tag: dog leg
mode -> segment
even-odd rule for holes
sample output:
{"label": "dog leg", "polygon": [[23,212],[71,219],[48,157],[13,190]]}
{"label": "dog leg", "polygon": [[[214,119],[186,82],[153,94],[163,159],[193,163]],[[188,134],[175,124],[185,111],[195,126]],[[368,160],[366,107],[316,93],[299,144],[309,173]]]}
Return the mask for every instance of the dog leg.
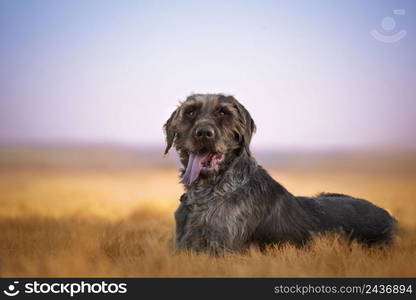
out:
{"label": "dog leg", "polygon": [[190,211],[189,206],[185,204],[185,202],[186,194],[183,194],[180,199],[181,202],[178,208],[175,213],[176,228],[175,247],[178,248],[183,248],[179,245],[183,244],[181,242],[186,232],[185,227],[187,219],[187,217]]}

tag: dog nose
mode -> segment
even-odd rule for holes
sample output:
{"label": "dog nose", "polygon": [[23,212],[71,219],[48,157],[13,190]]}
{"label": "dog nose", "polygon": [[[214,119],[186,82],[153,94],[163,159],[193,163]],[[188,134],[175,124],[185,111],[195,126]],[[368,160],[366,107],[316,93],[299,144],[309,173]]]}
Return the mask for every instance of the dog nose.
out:
{"label": "dog nose", "polygon": [[195,134],[196,138],[201,139],[205,138],[206,139],[213,139],[215,134],[214,129],[210,126],[201,126],[203,127],[198,127],[195,132]]}

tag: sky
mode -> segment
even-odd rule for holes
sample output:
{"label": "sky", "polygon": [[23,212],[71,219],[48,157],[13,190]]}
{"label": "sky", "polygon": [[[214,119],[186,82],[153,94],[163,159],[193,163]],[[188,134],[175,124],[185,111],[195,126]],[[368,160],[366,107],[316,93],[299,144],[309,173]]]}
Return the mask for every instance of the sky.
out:
{"label": "sky", "polygon": [[[416,113],[416,1],[354,0],[286,1],[98,1],[0,0],[0,142],[48,142],[109,143],[161,147],[164,141],[162,125],[179,102],[192,93],[222,93],[234,95],[250,111],[258,129],[252,143],[258,148],[319,149],[381,147],[416,147],[415,123]],[[382,42],[384,38],[396,38],[404,29],[406,34],[393,43]],[[377,29],[378,39],[369,33]]]}

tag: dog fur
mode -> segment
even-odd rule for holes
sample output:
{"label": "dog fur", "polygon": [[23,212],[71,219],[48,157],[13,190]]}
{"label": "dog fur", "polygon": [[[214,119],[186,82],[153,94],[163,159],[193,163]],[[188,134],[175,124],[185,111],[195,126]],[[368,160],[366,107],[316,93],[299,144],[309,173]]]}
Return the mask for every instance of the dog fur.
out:
{"label": "dog fur", "polygon": [[[196,180],[190,184],[185,184],[186,193],[182,195],[179,206],[175,214],[176,226],[175,244],[177,249],[185,249],[208,252],[214,254],[244,250],[254,243],[262,248],[270,244],[292,243],[299,246],[305,245],[314,234],[336,231],[341,232],[350,240],[354,240],[369,245],[385,245],[392,241],[396,227],[396,220],[386,211],[365,200],[341,194],[323,193],[315,197],[295,197],[271,177],[256,161],[252,156],[249,147],[252,136],[256,129],[254,122],[249,113],[234,97],[220,94],[193,94],[186,99],[172,114],[164,126],[167,144],[165,154],[173,145],[176,149],[183,165],[182,176],[188,163],[190,153],[222,153],[225,157],[216,170],[207,174],[200,174]],[[210,140],[199,140],[195,138],[195,131],[202,126],[208,126],[214,134],[214,138]]]}

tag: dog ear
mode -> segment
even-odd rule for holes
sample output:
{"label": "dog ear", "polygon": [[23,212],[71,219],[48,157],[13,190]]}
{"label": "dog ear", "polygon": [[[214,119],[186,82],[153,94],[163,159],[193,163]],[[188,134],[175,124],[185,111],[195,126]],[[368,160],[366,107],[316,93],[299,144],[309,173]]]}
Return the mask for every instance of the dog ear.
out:
{"label": "dog ear", "polygon": [[242,142],[246,151],[249,155],[251,155],[250,148],[249,148],[252,136],[255,132],[256,130],[256,126],[250,114],[246,108],[240,103],[235,99],[233,98],[235,104],[240,116],[240,123],[242,128],[241,129],[240,135],[242,139]]}
{"label": "dog ear", "polygon": [[179,108],[172,113],[170,117],[166,122],[163,127],[165,133],[166,139],[166,146],[164,154],[166,155],[169,151],[173,144],[176,137],[177,132],[176,134],[175,122],[178,114]]}

